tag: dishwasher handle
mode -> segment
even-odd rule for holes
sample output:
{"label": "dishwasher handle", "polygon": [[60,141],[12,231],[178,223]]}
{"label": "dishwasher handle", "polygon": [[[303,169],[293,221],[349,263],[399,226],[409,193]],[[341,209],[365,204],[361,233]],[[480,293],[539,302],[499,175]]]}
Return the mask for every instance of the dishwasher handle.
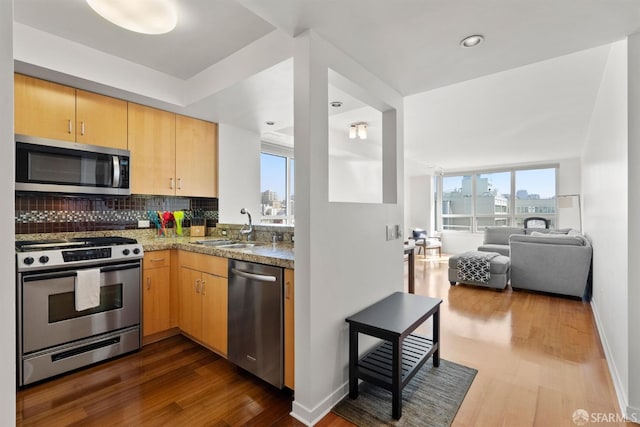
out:
{"label": "dishwasher handle", "polygon": [[231,271],[241,277],[254,280],[266,282],[276,282],[277,278],[274,276],[256,274],[236,269],[237,268],[232,268]]}

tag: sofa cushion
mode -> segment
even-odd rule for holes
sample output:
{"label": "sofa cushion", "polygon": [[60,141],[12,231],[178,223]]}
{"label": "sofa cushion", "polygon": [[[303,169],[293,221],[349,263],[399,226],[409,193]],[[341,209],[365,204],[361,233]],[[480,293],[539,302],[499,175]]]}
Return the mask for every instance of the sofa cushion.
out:
{"label": "sofa cushion", "polygon": [[554,234],[532,233],[531,235],[525,236],[519,236],[515,235],[510,238],[511,242],[540,243],[538,244],[566,245],[575,246],[589,246],[589,242],[581,235],[572,235],[572,236],[561,234]]}
{"label": "sofa cushion", "polygon": [[[555,230],[545,229],[537,229],[533,228],[535,229],[525,229],[525,234],[530,235],[534,234],[532,233],[547,234],[553,234]],[[563,232],[562,234],[567,234]]]}
{"label": "sofa cushion", "polygon": [[510,250],[509,245],[491,244],[485,244],[478,247],[477,250],[483,252],[496,252],[504,256],[509,256],[510,252]]}
{"label": "sofa cushion", "polygon": [[509,236],[515,234],[525,235],[525,229],[516,227],[486,227],[484,235],[484,245],[490,244],[507,245],[509,244]]}

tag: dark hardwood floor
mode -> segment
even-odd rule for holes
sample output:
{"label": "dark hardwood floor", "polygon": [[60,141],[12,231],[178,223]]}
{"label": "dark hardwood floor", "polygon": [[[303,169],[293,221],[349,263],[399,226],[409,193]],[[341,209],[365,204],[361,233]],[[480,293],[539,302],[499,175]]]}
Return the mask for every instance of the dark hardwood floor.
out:
{"label": "dark hardwood floor", "polygon": [[[478,373],[454,420],[453,426],[573,426],[572,413],[582,408],[590,413],[619,415],[617,401],[589,304],[574,300],[512,290],[498,291],[463,285],[451,287],[447,279],[447,257],[418,255],[416,259],[416,293],[441,298],[441,357],[478,369]],[[292,397],[244,372],[222,358],[179,335],[145,347],[139,352],[17,392],[17,426],[240,426],[302,426],[289,415]],[[353,425],[335,415],[329,414],[317,425],[321,427],[344,427]],[[609,422],[608,427],[626,425],[621,422]],[[428,322],[422,327],[427,335],[431,326]]]}
{"label": "dark hardwood floor", "polygon": [[224,359],[181,336],[177,336],[146,346],[139,352],[22,390],[17,393],[17,426],[107,426],[172,425],[177,426],[302,425],[288,415],[291,409],[291,394],[280,391],[236,367]]}

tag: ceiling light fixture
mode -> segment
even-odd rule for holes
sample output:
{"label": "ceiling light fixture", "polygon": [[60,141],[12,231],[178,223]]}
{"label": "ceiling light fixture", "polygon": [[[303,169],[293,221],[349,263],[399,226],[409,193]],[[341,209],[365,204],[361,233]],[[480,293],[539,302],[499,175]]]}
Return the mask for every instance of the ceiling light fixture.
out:
{"label": "ceiling light fixture", "polygon": [[484,36],[482,35],[470,35],[472,36],[468,36],[461,40],[460,45],[464,48],[469,48],[477,46],[484,40]]}
{"label": "ceiling light fixture", "polygon": [[90,7],[97,13],[107,20],[114,24],[131,31],[146,34],[164,34],[174,29],[177,23],[177,12],[172,0],[86,0]]}
{"label": "ceiling light fixture", "polygon": [[367,139],[367,123],[363,122],[359,122],[361,123],[354,123],[350,125],[349,130],[349,139],[356,139],[357,136],[360,139]]}

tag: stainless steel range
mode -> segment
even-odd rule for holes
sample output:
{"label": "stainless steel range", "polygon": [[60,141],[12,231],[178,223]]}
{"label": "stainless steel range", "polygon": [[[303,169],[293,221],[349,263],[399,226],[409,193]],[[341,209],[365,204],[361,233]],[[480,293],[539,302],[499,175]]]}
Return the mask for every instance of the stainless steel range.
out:
{"label": "stainless steel range", "polygon": [[141,341],[141,262],[143,255],[142,247],[136,240],[120,237],[100,237],[96,238],[77,238],[64,240],[16,241],[17,279],[17,356],[18,386],[23,386],[140,348]]}

